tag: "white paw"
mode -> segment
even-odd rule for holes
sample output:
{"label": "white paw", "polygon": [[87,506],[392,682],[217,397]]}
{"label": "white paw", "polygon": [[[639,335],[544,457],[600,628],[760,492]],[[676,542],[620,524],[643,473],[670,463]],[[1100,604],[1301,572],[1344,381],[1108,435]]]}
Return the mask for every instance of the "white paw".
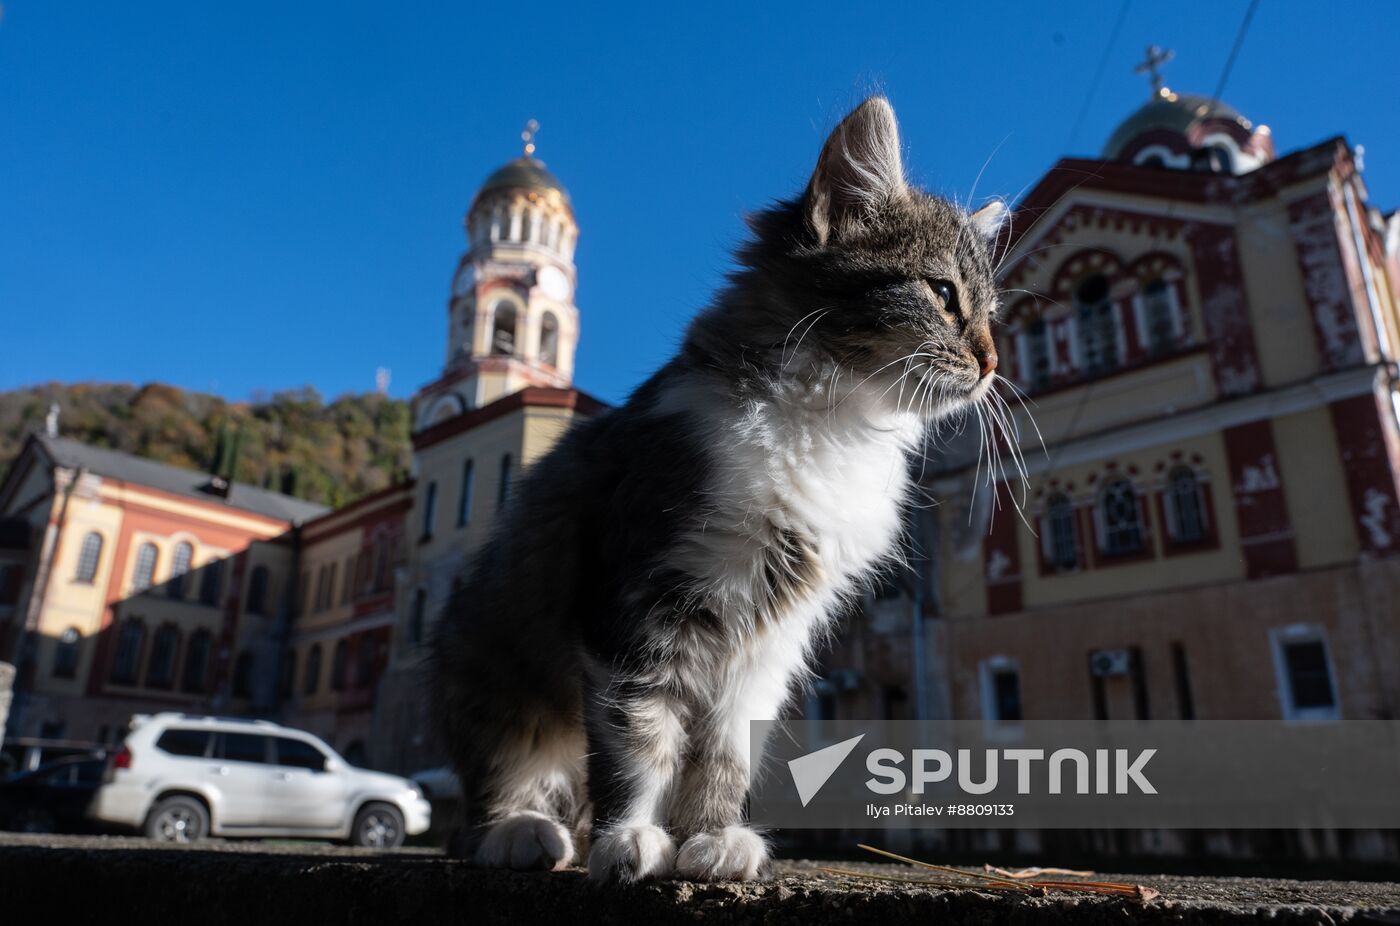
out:
{"label": "white paw", "polygon": [[678,876],[690,880],[703,881],[726,880],[753,880],[767,877],[769,853],[767,844],[755,831],[743,826],[729,826],[717,832],[694,834],[684,842],[677,857],[676,868]]}
{"label": "white paw", "polygon": [[520,870],[559,870],[565,868],[572,860],[574,852],[573,843],[568,831],[559,823],[538,812],[523,811],[509,815],[491,826],[478,848],[475,857],[477,864],[487,867]]}
{"label": "white paw", "polygon": [[594,830],[588,862],[589,876],[598,881],[617,881],[628,883],[669,874],[673,869],[675,858],[675,846],[670,836],[659,826],[644,824],[640,825]]}

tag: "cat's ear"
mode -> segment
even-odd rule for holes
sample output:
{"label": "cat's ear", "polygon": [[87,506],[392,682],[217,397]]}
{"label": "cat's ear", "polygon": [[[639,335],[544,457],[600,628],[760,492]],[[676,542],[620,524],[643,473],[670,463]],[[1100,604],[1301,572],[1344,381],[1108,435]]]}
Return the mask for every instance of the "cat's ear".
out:
{"label": "cat's ear", "polygon": [[990,243],[995,241],[1010,214],[1004,201],[997,199],[989,202],[976,212],[971,214],[969,218],[973,226],[985,241]]}
{"label": "cat's ear", "polygon": [[804,208],[809,224],[820,243],[825,244],[829,238],[853,231],[874,217],[886,204],[909,194],[903,170],[898,126],[893,109],[885,97],[877,96],[867,100],[842,120],[825,143],[804,198]]}

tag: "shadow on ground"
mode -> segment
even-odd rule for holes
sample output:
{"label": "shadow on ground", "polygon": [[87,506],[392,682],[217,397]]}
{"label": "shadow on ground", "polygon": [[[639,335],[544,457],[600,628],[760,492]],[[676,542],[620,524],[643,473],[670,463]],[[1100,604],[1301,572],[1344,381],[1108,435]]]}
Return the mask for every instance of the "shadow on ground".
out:
{"label": "shadow on ground", "polygon": [[[1126,879],[1160,890],[1162,898],[1146,903],[1078,895],[1014,896],[970,890],[944,891],[902,884],[833,879],[817,872],[812,862],[779,862],[774,880],[758,884],[655,882],[624,889],[599,889],[579,871],[529,874],[479,870],[425,849],[380,853],[314,844],[213,843],[194,848],[165,848],[139,839],[106,837],[30,837],[0,835],[0,909],[14,911],[21,898],[44,898],[48,910],[68,922],[95,921],[97,917],[138,915],[151,922],[196,921],[203,926],[342,923],[449,922],[462,924],[532,922],[545,918],[568,923],[819,923],[940,926],[1054,923],[1121,924],[1125,921],[1180,924],[1400,923],[1400,885],[1393,883],[1145,876]],[[909,868],[842,863],[865,871],[909,875]]]}

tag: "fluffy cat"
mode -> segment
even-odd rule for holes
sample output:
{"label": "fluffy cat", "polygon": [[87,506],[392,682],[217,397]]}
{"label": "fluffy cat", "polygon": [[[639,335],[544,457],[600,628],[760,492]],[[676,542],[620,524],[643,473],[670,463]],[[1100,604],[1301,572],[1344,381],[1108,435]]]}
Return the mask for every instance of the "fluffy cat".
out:
{"label": "fluffy cat", "polygon": [[627,882],[671,874],[692,879],[756,879],[767,870],[768,846],[743,820],[751,767],[750,720],[777,717],[804,677],[813,650],[834,614],[897,549],[913,454],[931,422],[980,401],[995,378],[996,356],[988,325],[997,304],[988,247],[1005,215],[999,202],[970,215],[905,183],[896,117],[886,99],[875,97],[860,105],[830,134],[804,194],[756,214],[728,284],[692,323],[679,354],[616,409],[577,425],[525,475],[485,548],[439,622],[433,639],[432,694],[445,743],[464,787],[468,819],[460,848],[485,866],[558,869],[585,855],[592,878]]}

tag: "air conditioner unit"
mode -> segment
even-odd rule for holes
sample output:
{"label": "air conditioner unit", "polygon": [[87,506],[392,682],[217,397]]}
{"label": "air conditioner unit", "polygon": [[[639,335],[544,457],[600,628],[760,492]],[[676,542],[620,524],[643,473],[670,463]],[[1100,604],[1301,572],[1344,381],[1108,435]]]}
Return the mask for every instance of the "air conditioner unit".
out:
{"label": "air conditioner unit", "polygon": [[1116,649],[1114,650],[1101,650],[1093,652],[1090,657],[1090,664],[1091,674],[1096,677],[1106,677],[1127,675],[1131,673],[1132,665],[1132,656],[1129,649]]}

